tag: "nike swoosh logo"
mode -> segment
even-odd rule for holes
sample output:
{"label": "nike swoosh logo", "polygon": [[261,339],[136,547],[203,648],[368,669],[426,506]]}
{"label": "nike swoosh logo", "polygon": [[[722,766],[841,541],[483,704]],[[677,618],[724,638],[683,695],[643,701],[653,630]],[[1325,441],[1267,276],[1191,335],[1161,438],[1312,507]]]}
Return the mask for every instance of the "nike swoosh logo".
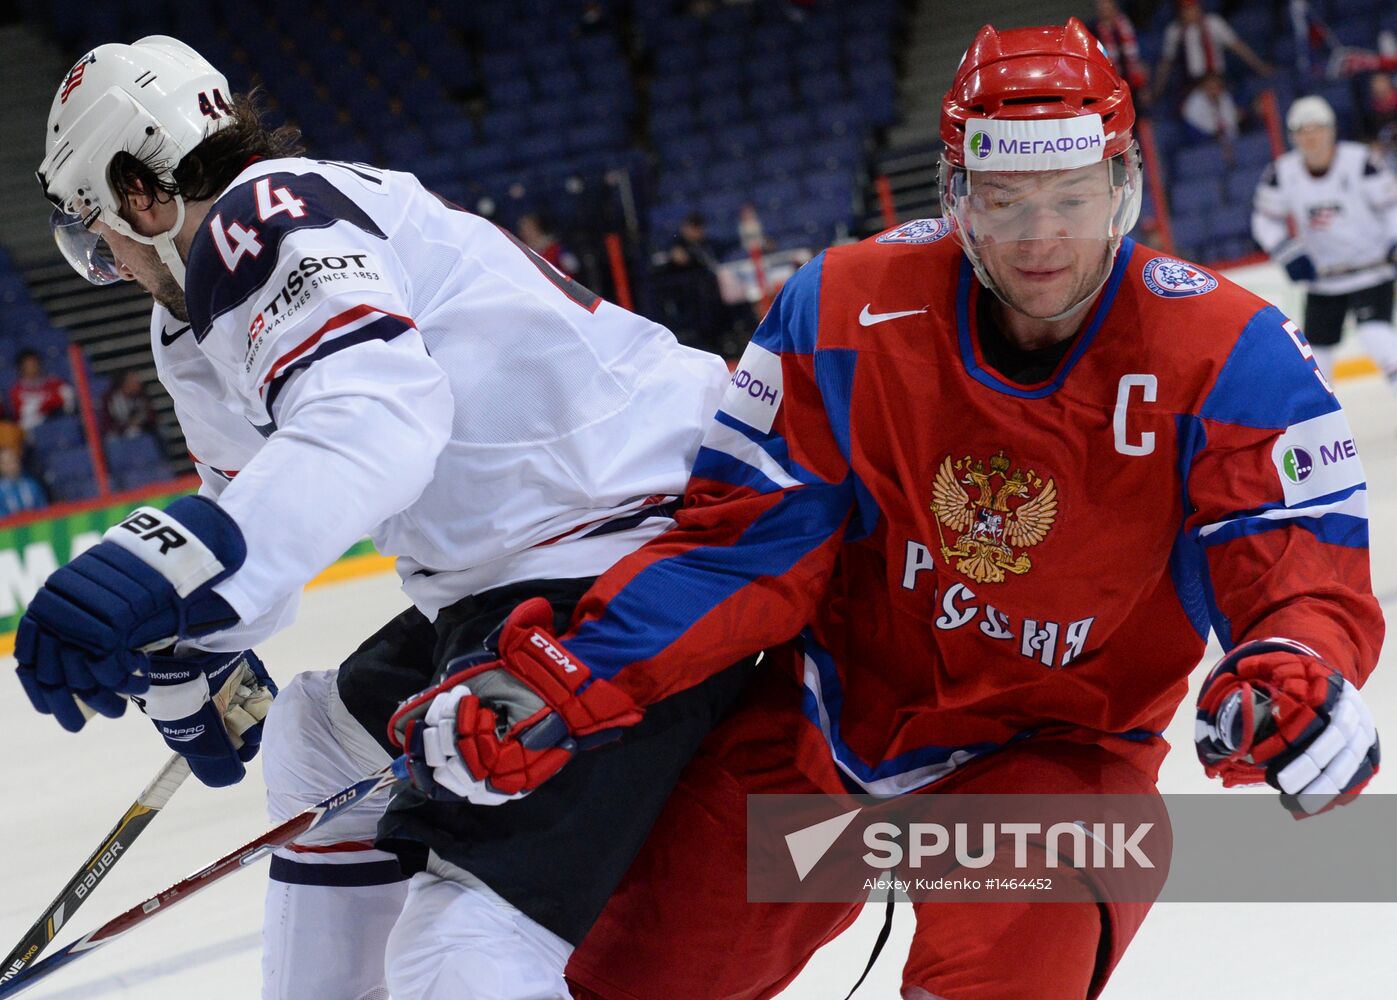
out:
{"label": "nike swoosh logo", "polygon": [[162,346],[169,347],[185,333],[191,329],[191,325],[188,324],[176,330],[173,334],[168,333],[163,325],[160,334],[160,339]]}
{"label": "nike swoosh logo", "polygon": [[865,305],[859,316],[860,325],[866,327],[894,319],[917,315],[927,312],[928,307],[916,310],[902,311],[876,314],[871,312],[870,305]]}

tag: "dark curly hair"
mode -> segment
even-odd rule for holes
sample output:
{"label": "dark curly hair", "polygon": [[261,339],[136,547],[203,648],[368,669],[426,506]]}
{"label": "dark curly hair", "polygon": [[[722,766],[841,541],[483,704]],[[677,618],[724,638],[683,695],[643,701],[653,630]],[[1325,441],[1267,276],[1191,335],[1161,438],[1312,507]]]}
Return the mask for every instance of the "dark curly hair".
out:
{"label": "dark curly hair", "polygon": [[116,153],[108,167],[108,176],[112,189],[123,199],[144,195],[150,202],[179,194],[187,201],[208,200],[222,192],[252,159],[294,157],[304,153],[299,129],[284,125],[273,127],[263,121],[262,90],[255,88],[246,94],[233,94],[231,105],[233,123],[206,137],[172,168],[173,184],[162,175],[171,173],[168,160],[162,160],[163,140],[156,135],[147,147]]}

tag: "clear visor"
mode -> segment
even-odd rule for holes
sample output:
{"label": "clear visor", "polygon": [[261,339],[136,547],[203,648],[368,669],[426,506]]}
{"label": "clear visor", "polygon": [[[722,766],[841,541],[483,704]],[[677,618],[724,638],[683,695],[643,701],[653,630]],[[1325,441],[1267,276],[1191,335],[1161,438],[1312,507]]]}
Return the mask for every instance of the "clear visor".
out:
{"label": "clear visor", "polygon": [[49,219],[56,244],[65,258],[79,274],[94,285],[108,285],[124,280],[109,245],[80,218],[55,207]]}
{"label": "clear visor", "polygon": [[1133,149],[1110,160],[1066,170],[1036,171],[977,171],[951,167],[944,195],[946,209],[954,218],[964,244],[973,251],[1027,241],[1089,240],[1107,242],[1119,241],[1137,221],[1141,197],[1140,170],[1137,150]]}

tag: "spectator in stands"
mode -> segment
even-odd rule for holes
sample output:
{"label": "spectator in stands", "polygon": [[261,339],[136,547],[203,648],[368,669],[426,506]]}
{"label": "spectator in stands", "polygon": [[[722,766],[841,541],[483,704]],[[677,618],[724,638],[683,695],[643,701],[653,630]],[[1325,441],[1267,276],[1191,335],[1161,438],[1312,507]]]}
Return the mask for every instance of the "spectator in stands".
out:
{"label": "spectator in stands", "polygon": [[1126,13],[1119,8],[1115,0],[1096,0],[1096,18],[1093,29],[1098,39],[1106,50],[1107,54],[1135,93],[1137,102],[1148,98],[1148,71],[1141,58],[1134,24]]}
{"label": "spectator in stands", "polygon": [[718,258],[707,237],[704,216],[692,212],[681,224],[678,239],[670,246],[662,272],[664,276],[657,287],[660,318],[684,344],[723,354],[726,347],[724,336],[732,327],[732,310],[722,300],[717,276]]}
{"label": "spectator in stands", "polygon": [[558,270],[570,278],[574,278],[578,275],[580,264],[576,256],[564,247],[552,230],[552,225],[539,213],[529,213],[519,218],[517,236],[542,258]]}
{"label": "spectator in stands", "polygon": [[3,402],[0,402],[0,449],[13,449],[22,451],[24,444],[24,433],[17,422],[12,419],[9,414],[4,412]]}
{"label": "spectator in stands", "polygon": [[1207,76],[1193,89],[1183,103],[1181,110],[1181,117],[1195,139],[1214,138],[1222,143],[1225,153],[1230,150],[1230,143],[1239,134],[1241,116],[1222,76],[1215,73]]}
{"label": "spectator in stands", "polygon": [[106,435],[119,437],[132,437],[154,430],[153,411],[142,379],[138,371],[133,369],[125,371],[108,391],[103,400],[103,413],[106,423]]}
{"label": "spectator in stands", "polygon": [[24,349],[17,354],[16,361],[19,377],[11,389],[11,408],[21,428],[27,433],[54,414],[59,412],[72,413],[76,407],[73,388],[57,376],[45,374],[40,354],[32,349]]}
{"label": "spectator in stands", "polygon": [[1177,8],[1178,17],[1166,27],[1161,58],[1155,75],[1153,97],[1158,100],[1168,84],[1174,62],[1182,48],[1185,79],[1184,94],[1188,93],[1209,75],[1225,72],[1225,51],[1231,49],[1257,74],[1266,77],[1273,75],[1274,69],[1259,57],[1251,47],[1237,35],[1221,15],[1204,12],[1198,0],[1179,0]]}
{"label": "spectator in stands", "polygon": [[679,238],[671,248],[670,254],[672,263],[677,253],[716,273],[719,263],[719,251],[708,236],[706,219],[700,212],[691,212],[680,225]]}
{"label": "spectator in stands", "polygon": [[19,450],[15,448],[0,448],[0,517],[6,517],[23,511],[37,509],[47,505],[47,499],[43,490],[35,479],[23,472]]}

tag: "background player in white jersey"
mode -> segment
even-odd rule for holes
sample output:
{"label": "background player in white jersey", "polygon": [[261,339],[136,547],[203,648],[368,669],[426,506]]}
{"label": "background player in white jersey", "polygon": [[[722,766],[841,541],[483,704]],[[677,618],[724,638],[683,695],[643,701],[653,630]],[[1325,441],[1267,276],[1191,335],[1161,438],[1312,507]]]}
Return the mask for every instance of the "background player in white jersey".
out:
{"label": "background player in white jersey", "polygon": [[[175,746],[197,726],[205,780],[235,782],[254,748],[225,735],[211,698],[245,649],[290,622],[300,587],[365,534],[395,557],[413,607],[376,632],[338,670],[297,676],[268,715],[265,766],[272,816],[282,818],[388,761],[386,722],[398,703],[472,652],[521,599],[546,595],[565,616],[594,576],[666,528],[727,373],[719,358],[679,346],[667,330],[599,299],[492,224],[438,199],[409,174],[302,158],[293,133],[264,128],[251,101],[232,96],[225,77],[181,41],[155,36],[93,49],[68,73],[52,103],[40,180],[55,208],[55,236],[75,268],[98,283],[135,279],[156,298],[152,348],[204,478],[200,496],[133,513],[98,545],[53,574],[31,603],[16,638],[20,680],[35,706],[74,730],[84,723],[74,699],[119,716],[124,692],[140,698]],[[616,745],[588,755],[556,793],[487,809],[402,791],[384,824],[362,809],[322,839],[274,858],[265,929],[264,997],[351,1000],[381,996],[479,998],[566,996],[561,968],[630,862],[683,764],[743,679],[732,671],[715,684],[653,707]],[[399,937],[411,957],[384,965],[384,941],[404,899],[404,871],[421,870],[429,907],[452,907],[464,937],[414,935],[422,920],[409,900]],[[265,705],[269,679],[238,672],[244,699]],[[611,718],[614,696],[602,682],[578,697]],[[168,666],[143,651],[177,642]]]}
{"label": "background player in white jersey", "polygon": [[1320,96],[1307,96],[1294,101],[1287,114],[1287,126],[1294,148],[1267,167],[1255,191],[1252,232],[1257,243],[1296,281],[1307,284],[1303,329],[1322,371],[1330,375],[1346,316],[1352,311],[1363,345],[1391,383],[1397,384],[1397,334],[1392,324],[1397,256],[1397,177],[1362,144],[1337,140],[1333,108]]}

